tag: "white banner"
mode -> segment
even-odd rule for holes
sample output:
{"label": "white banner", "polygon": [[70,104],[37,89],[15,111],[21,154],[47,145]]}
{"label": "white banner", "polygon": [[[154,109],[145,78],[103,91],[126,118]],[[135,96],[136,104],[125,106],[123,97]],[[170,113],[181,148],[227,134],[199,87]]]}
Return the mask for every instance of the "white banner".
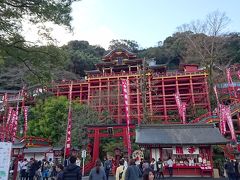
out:
{"label": "white banner", "polygon": [[0,180],[8,180],[9,170],[10,165],[11,153],[12,143],[4,142],[0,142]]}
{"label": "white banner", "polygon": [[178,155],[183,154],[199,154],[199,147],[193,146],[173,146],[173,154],[180,154]]}

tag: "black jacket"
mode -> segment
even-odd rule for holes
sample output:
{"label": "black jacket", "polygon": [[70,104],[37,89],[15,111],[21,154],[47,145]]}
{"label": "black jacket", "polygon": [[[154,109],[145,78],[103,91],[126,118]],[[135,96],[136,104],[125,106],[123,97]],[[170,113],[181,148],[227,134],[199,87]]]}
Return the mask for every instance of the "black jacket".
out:
{"label": "black jacket", "polygon": [[80,167],[74,164],[69,164],[64,170],[63,176],[63,180],[80,180],[82,179],[82,175]]}

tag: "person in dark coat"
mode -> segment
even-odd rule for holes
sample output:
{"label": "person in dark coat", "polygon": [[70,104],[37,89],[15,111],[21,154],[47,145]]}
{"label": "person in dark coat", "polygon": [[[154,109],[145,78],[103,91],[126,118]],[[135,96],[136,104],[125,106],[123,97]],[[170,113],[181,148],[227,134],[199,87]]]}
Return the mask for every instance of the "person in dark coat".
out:
{"label": "person in dark coat", "polygon": [[125,175],[125,180],[137,180],[142,177],[142,174],[139,168],[136,166],[135,161],[136,160],[132,159],[130,161],[130,165],[127,169]]}
{"label": "person in dark coat", "polygon": [[76,157],[72,156],[69,159],[69,165],[64,169],[63,176],[63,180],[80,180],[82,179],[82,175],[80,167],[76,165]]}
{"label": "person in dark coat", "polygon": [[57,173],[56,180],[63,180],[63,178],[64,166],[62,164],[58,164],[56,167],[56,168]]}
{"label": "person in dark coat", "polygon": [[239,160],[238,160],[234,162],[235,174],[235,178],[236,180],[240,179],[239,165]]}
{"label": "person in dark coat", "polygon": [[37,170],[38,170],[39,166],[38,167],[38,162],[33,159],[35,158],[31,158],[30,161],[30,165],[28,177],[29,177],[29,180],[33,180],[33,179],[35,175]]}
{"label": "person in dark coat", "polygon": [[110,172],[111,172],[112,168],[112,161],[110,160],[106,157],[106,160],[104,162],[104,169],[106,176],[107,180],[108,180]]}
{"label": "person in dark coat", "polygon": [[232,162],[229,160],[228,160],[225,165],[224,167],[226,170],[227,176],[228,174],[228,179],[231,180],[235,180],[235,171],[234,164],[233,160]]}

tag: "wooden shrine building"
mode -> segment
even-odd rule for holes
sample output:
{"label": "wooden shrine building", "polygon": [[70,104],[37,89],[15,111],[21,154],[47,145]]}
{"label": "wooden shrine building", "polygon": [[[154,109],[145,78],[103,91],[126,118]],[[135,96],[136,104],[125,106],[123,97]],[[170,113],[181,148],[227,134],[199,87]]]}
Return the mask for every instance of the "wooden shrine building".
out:
{"label": "wooden shrine building", "polygon": [[171,157],[174,163],[173,168],[173,176],[212,176],[213,170],[213,152],[212,145],[218,145],[227,144],[228,141],[220,134],[219,129],[210,124],[197,124],[191,125],[142,125],[136,128],[136,143],[142,147],[146,149],[150,149],[150,156],[156,160],[156,162],[159,158],[165,163],[166,167],[164,171],[164,175],[168,176],[166,161]]}

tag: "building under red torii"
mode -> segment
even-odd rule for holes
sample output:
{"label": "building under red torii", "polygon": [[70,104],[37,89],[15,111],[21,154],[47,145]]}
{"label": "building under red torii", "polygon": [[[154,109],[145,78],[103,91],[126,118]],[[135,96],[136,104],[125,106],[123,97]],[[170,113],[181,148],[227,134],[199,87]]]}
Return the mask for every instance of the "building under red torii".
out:
{"label": "building under red torii", "polygon": [[[79,99],[79,102],[87,104],[98,112],[100,119],[106,111],[114,121],[119,124],[125,123],[125,112],[122,91],[121,79],[127,79],[129,83],[128,87],[129,97],[129,111],[131,122],[129,123],[140,123],[143,118],[143,104],[141,87],[143,86],[143,77],[145,78],[146,90],[145,89],[146,97],[147,114],[150,120],[155,122],[167,124],[172,123],[181,123],[174,95],[179,90],[181,101],[187,103],[187,117],[191,117],[192,113],[196,112],[198,109],[202,109],[206,112],[210,112],[210,104],[209,100],[207,79],[208,75],[205,71],[199,70],[197,65],[186,64],[179,67],[179,69],[172,71],[168,71],[166,66],[158,65],[153,60],[146,60],[146,66],[143,67],[144,59],[137,58],[136,55],[124,49],[116,49],[104,56],[101,63],[96,64],[97,70],[86,71],[87,75],[85,79],[79,81],[73,82],[73,88],[72,95],[74,99]],[[65,81],[63,82],[54,84],[54,88],[51,89],[56,96],[68,96],[70,83]]]}

